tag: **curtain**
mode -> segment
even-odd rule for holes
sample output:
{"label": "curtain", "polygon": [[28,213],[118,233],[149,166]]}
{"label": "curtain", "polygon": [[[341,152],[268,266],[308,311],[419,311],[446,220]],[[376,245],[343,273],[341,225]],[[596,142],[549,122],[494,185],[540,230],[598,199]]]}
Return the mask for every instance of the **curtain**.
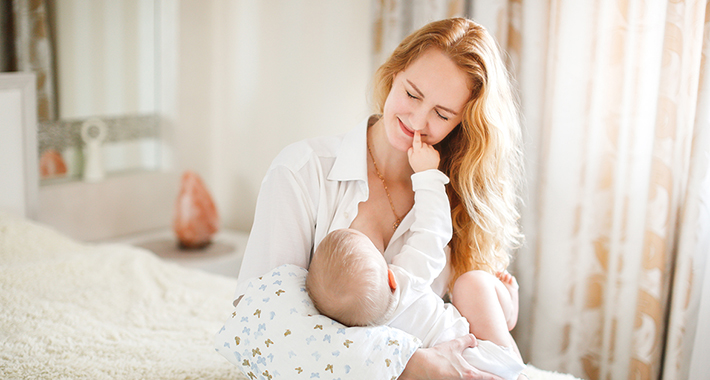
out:
{"label": "curtain", "polygon": [[[14,64],[7,65],[14,70],[36,73],[38,121],[56,120],[56,107],[54,63],[52,41],[50,33],[49,12],[47,0],[12,0],[12,23],[14,27]],[[3,0],[3,8],[8,9],[5,5],[7,0]]]}
{"label": "curtain", "polygon": [[[710,250],[710,141],[709,134],[710,87],[707,54],[710,48],[706,0],[685,1],[599,0],[586,3],[554,0],[479,0],[457,5],[459,11],[486,26],[506,52],[519,89],[524,128],[527,184],[525,188],[522,225],[527,239],[512,268],[522,287],[519,324],[513,332],[525,359],[540,368],[571,373],[584,379],[687,379],[702,339],[696,338],[703,325],[698,313],[704,302],[701,291]],[[418,10],[405,11],[377,3],[374,18],[374,57],[385,56],[392,50],[384,41],[400,38],[398,26],[414,30],[425,19],[401,21],[402,15],[417,14]],[[427,7],[445,10],[450,1],[427,1]]]}
{"label": "curtain", "polygon": [[[706,4],[705,9],[704,31],[695,122],[695,129],[693,133],[687,191],[681,210],[678,238],[676,266],[670,306],[668,333],[662,379],[700,379],[710,374],[710,366],[707,362],[710,345],[708,338],[710,315],[708,298],[710,298],[710,232],[710,59],[710,7]],[[705,362],[703,366],[696,364]]]}
{"label": "curtain", "polygon": [[13,71],[14,57],[14,42],[13,40],[14,32],[12,24],[12,3],[8,0],[0,0],[0,72],[4,72]]}
{"label": "curtain", "polygon": [[527,4],[522,14],[523,36],[529,33],[539,36],[531,42],[523,41],[520,77],[523,107],[533,159],[529,176],[531,190],[524,216],[524,230],[532,238],[519,254],[518,271],[522,280],[525,321],[516,334],[530,360],[544,367],[556,368],[588,379],[681,379],[691,353],[682,351],[694,326],[688,306],[700,300],[699,287],[701,276],[690,276],[694,259],[704,260],[708,250],[699,245],[700,219],[689,211],[699,206],[699,180],[691,181],[690,167],[701,171],[709,146],[698,143],[705,127],[696,122],[696,112],[706,108],[699,96],[706,1],[601,1],[584,5],[552,1]]}
{"label": "curtain", "polygon": [[466,11],[466,2],[462,0],[373,0],[373,23],[372,27],[373,33],[373,71],[386,60],[402,39],[418,28],[434,20],[463,15]]}

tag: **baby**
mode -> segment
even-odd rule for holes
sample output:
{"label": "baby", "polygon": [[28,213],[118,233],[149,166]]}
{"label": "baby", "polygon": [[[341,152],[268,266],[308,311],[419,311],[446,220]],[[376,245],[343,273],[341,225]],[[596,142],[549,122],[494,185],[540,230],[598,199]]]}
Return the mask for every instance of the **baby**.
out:
{"label": "baby", "polygon": [[[306,288],[315,306],[321,313],[347,326],[358,326],[387,325],[401,329],[419,338],[425,347],[430,347],[439,343],[451,340],[469,333],[469,324],[450,304],[446,304],[431,290],[430,285],[412,276],[404,269],[395,265],[388,265],[382,255],[366,235],[354,229],[334,230],[324,238],[313,257],[306,281]],[[489,341],[478,340],[478,347],[464,350],[464,358],[476,368],[495,374],[507,380],[517,379],[525,366],[515,351],[509,347],[502,347]]]}
{"label": "baby", "polygon": [[[323,314],[347,326],[368,326],[385,324],[405,331],[419,338],[426,348],[471,333],[479,335],[452,305],[445,303],[431,288],[431,284],[446,265],[445,248],[452,235],[449,203],[445,191],[448,178],[437,169],[439,158],[435,150],[422,142],[416,133],[413,146],[410,150],[410,164],[415,158],[419,164],[413,165],[412,185],[415,193],[414,220],[411,229],[412,233],[402,250],[388,266],[383,256],[367,236],[354,229],[334,230],[322,240],[312,257],[306,282],[306,288],[316,308]],[[476,348],[464,350],[464,356],[474,367],[508,379],[517,379],[524,366],[516,347],[502,347],[508,343],[479,340]],[[514,278],[506,273],[498,276],[508,284],[504,287],[498,282],[496,288],[504,314],[517,316]],[[424,160],[421,155],[429,155]],[[427,165],[419,165],[423,160]]]}

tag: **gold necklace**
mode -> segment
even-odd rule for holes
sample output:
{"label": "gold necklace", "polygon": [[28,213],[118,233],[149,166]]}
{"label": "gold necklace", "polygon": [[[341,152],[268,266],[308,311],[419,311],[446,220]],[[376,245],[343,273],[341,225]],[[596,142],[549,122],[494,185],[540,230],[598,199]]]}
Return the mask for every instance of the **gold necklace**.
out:
{"label": "gold necklace", "polygon": [[393,230],[396,230],[400,224],[402,220],[397,214],[391,197],[383,175],[380,172],[375,161],[375,159],[368,142],[367,146],[369,154],[372,160],[373,165],[377,175],[381,181],[383,185],[385,191],[392,211],[395,217],[395,221],[393,224]]}

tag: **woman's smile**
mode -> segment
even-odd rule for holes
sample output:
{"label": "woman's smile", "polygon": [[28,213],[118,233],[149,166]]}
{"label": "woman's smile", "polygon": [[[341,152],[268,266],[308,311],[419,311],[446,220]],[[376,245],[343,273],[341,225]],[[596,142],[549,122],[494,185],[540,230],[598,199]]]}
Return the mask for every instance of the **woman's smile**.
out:
{"label": "woman's smile", "polygon": [[[411,138],[415,137],[414,136],[414,130],[411,129],[404,124],[400,118],[397,118],[398,121],[401,129],[402,129],[403,133]],[[426,135],[422,135],[423,138]]]}

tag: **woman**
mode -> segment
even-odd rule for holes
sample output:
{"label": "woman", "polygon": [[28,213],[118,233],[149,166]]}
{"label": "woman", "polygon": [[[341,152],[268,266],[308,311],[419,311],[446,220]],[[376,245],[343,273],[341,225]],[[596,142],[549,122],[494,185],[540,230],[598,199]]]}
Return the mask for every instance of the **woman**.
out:
{"label": "woman", "polygon": [[[480,291],[467,289],[469,273],[475,270],[497,273],[505,269],[509,261],[509,250],[519,243],[516,204],[516,188],[520,177],[519,122],[508,76],[494,40],[482,27],[469,20],[458,18],[431,23],[406,38],[376,74],[375,97],[377,114],[343,136],[311,139],[288,146],[275,159],[265,177],[258,197],[254,223],[240,272],[237,295],[242,294],[248,278],[262,274],[282,264],[293,264],[307,268],[313,250],[330,231],[352,227],[368,236],[389,262],[400,250],[410,231],[412,221],[408,213],[414,202],[410,177],[413,172],[406,157],[416,129],[424,142],[436,146],[441,155],[442,169],[452,180],[448,188],[455,234],[450,244],[449,266],[431,288],[440,295],[454,294],[453,304],[461,309],[469,309],[481,300],[466,296]],[[412,356],[401,378],[472,379],[496,378],[470,367],[461,356],[463,349],[475,345],[475,338],[469,335],[428,349],[420,349]],[[488,323],[483,320],[471,323]]]}

